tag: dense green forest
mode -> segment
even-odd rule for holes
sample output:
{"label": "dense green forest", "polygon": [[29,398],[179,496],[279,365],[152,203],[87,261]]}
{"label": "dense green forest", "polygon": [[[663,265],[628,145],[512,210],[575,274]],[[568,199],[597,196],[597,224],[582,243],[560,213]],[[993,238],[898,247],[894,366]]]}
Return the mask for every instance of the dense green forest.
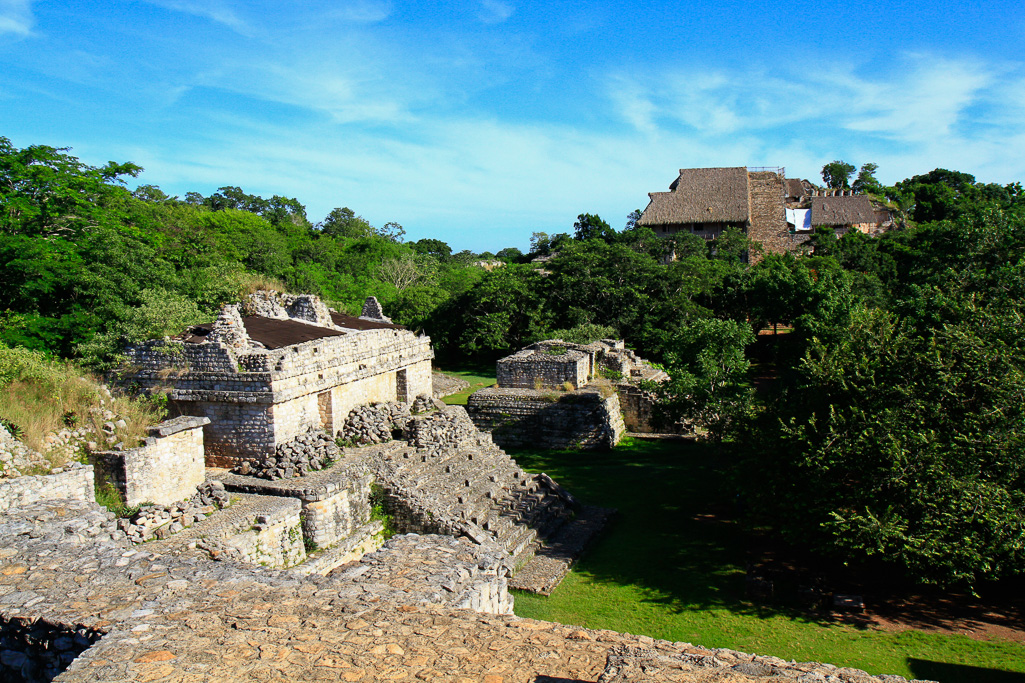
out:
{"label": "dense green forest", "polygon": [[[314,224],[297,198],[253,196],[229,185],[208,196],[169,197],[153,185],[130,191],[124,181],[142,170],[130,163],[91,168],[63,150],[38,145],[19,150],[0,137],[0,344],[44,351],[100,369],[109,367],[125,342],[176,333],[188,324],[212,319],[219,306],[261,286],[316,293],[338,308],[355,313],[366,295],[377,295],[395,321],[430,334],[441,359],[497,357],[536,339],[616,335],[669,370],[672,380],[660,388],[666,420],[686,422],[731,454],[737,486],[754,521],[767,522],[792,539],[847,559],[884,558],[923,582],[968,584],[1025,572],[1025,330],[1021,304],[1025,288],[1025,194],[1020,185],[980,184],[969,174],[938,169],[885,188],[874,179],[875,165],[864,165],[854,184],[894,206],[900,227],[879,237],[815,232],[807,256],[764,254],[740,232],[727,232],[710,244],[692,234],[661,240],[629,216],[622,231],[586,212],[562,235],[535,234],[530,255],[509,247],[492,254],[456,253],[436,238],[407,242],[397,222],[377,228],[344,206]],[[828,165],[827,183],[845,187],[855,167]],[[781,324],[790,332],[763,344],[756,333]],[[773,379],[755,391],[751,363]],[[505,262],[490,271],[474,264],[480,260]]]}

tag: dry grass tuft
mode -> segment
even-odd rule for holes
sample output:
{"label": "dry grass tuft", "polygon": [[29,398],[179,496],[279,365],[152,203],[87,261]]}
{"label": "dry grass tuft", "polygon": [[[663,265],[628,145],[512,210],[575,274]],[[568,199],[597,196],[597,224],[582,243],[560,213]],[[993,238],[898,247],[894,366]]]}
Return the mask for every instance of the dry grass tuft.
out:
{"label": "dry grass tuft", "polygon": [[237,275],[238,281],[242,298],[247,297],[252,294],[259,291],[271,291],[281,293],[286,293],[287,289],[286,285],[277,279],[256,273],[242,272]]}
{"label": "dry grass tuft", "polygon": [[[0,418],[18,431],[21,439],[30,449],[45,453],[47,436],[68,428],[74,429],[91,427],[98,441],[103,434],[104,410],[109,410],[125,421],[127,427],[115,429],[115,436],[129,448],[138,445],[147,434],[147,428],[163,419],[167,410],[152,400],[112,396],[102,388],[99,380],[70,361],[49,360],[44,354],[19,348],[11,349],[0,347]],[[62,466],[65,462],[54,462],[53,466]]]}

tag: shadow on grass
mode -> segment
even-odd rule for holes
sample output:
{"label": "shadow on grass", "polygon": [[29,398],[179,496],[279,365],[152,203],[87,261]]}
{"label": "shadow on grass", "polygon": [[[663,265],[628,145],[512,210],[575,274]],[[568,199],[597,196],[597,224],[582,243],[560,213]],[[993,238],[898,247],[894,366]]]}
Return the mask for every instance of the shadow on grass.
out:
{"label": "shadow on grass", "polygon": [[581,562],[578,569],[600,582],[642,587],[653,593],[645,601],[678,613],[690,609],[725,609],[735,613],[762,616],[782,615],[808,621],[820,621],[805,610],[781,604],[753,603],[746,595],[746,555],[749,539],[735,519],[736,507],[714,445],[691,442],[634,440],[609,452],[509,450],[520,466],[535,472],[544,471],[568,488],[578,499],[588,503],[618,508],[619,514],[602,539]]}
{"label": "shadow on grass", "polygon": [[965,665],[940,662],[912,658],[908,658],[907,663],[916,678],[921,679],[938,681],[942,683],[1025,683],[1025,673],[1013,672]]}

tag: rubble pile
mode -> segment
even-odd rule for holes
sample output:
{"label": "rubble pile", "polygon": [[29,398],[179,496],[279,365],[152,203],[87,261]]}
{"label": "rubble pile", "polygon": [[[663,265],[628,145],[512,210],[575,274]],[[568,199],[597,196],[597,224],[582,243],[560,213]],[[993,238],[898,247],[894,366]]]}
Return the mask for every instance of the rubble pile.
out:
{"label": "rubble pile", "polygon": [[49,471],[51,467],[50,461],[39,453],[29,448],[13,437],[3,424],[0,424],[0,478],[18,477],[24,474],[39,471]]}
{"label": "rubble pile", "polygon": [[195,495],[186,500],[164,506],[144,505],[134,515],[118,520],[118,526],[133,543],[142,543],[156,538],[162,539],[181,531],[204,519],[217,510],[227,506],[231,502],[222,482],[208,481],[199,486]]}
{"label": "rubble pile", "polygon": [[331,465],[340,455],[340,450],[331,437],[323,431],[316,430],[305,433],[288,442],[277,446],[274,457],[260,462],[247,461],[232,470],[234,473],[267,479],[287,479],[304,476],[309,472],[321,470]]}
{"label": "rubble pile", "polygon": [[342,428],[339,433],[339,437],[346,443],[354,445],[376,444],[392,440],[393,436],[393,430],[403,430],[410,415],[410,410],[408,404],[396,402],[392,402],[367,406],[363,406],[353,409],[349,414]]}

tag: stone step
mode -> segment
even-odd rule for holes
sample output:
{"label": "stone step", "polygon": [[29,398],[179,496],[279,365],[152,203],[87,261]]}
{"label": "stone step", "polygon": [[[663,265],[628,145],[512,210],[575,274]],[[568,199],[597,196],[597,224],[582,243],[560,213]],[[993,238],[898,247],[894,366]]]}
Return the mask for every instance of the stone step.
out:
{"label": "stone step", "polygon": [[534,554],[538,541],[537,531],[529,527],[513,527],[502,535],[496,538],[496,542],[508,552],[513,566],[519,566],[527,562],[526,554]]}
{"label": "stone step", "polygon": [[383,529],[383,523],[379,520],[371,520],[339,543],[323,551],[319,551],[308,557],[306,561],[292,570],[303,575],[319,574],[324,576],[334,569],[344,564],[357,561],[366,554],[376,550],[384,544]]}
{"label": "stone step", "polygon": [[514,573],[509,583],[510,587],[549,596],[587,548],[605,527],[616,511],[612,509],[589,506],[581,506],[574,519],[568,521],[559,528],[546,544],[537,549],[533,558]]}

